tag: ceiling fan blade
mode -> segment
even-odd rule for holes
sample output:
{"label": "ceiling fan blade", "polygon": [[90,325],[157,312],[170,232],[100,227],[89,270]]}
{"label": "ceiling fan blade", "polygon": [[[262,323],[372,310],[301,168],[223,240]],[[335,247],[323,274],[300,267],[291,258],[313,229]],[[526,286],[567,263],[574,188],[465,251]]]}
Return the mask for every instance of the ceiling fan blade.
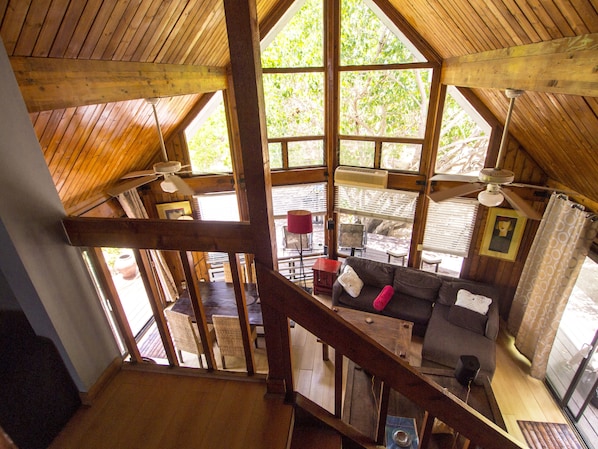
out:
{"label": "ceiling fan blade", "polygon": [[142,170],[140,171],[134,171],[127,174],[121,177],[121,179],[127,179],[140,177],[147,176],[155,175],[155,171],[153,170]]}
{"label": "ceiling fan blade", "polygon": [[191,196],[195,193],[187,183],[180,177],[176,175],[171,175],[167,178],[173,182],[179,192],[184,195]]}
{"label": "ceiling fan blade", "polygon": [[436,174],[430,178],[430,181],[444,181],[467,182],[478,182],[479,180],[477,176],[466,175],[454,174]]}
{"label": "ceiling fan blade", "polygon": [[541,186],[532,184],[520,183],[510,183],[509,186],[514,187],[520,187],[534,189],[538,190],[542,190],[554,192],[558,192],[563,193],[569,195],[580,195],[576,192],[572,190],[568,190],[557,188],[545,186]]}
{"label": "ceiling fan blade", "polygon": [[119,184],[108,189],[106,193],[114,197],[118,196],[119,194],[132,189],[135,189],[143,185],[155,180],[159,177],[152,174],[152,176],[141,177],[137,177],[125,182]]}
{"label": "ceiling fan blade", "polygon": [[436,202],[444,201],[451,198],[465,195],[479,191],[484,189],[485,185],[481,183],[468,183],[445,190],[437,191],[433,192],[429,194],[429,198]]}
{"label": "ceiling fan blade", "polygon": [[501,192],[510,205],[520,213],[530,219],[537,220],[541,220],[542,216],[535,210],[524,200],[512,190],[502,187]]}

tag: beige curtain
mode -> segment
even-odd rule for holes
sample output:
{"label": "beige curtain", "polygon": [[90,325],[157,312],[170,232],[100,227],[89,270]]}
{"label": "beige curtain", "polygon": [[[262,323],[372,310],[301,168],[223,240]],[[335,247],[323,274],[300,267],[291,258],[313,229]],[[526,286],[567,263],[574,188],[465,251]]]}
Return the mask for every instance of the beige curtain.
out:
{"label": "beige curtain", "polygon": [[598,222],[579,205],[570,201],[563,195],[553,194],[551,198],[533,243],[515,294],[508,321],[508,330],[515,335],[515,347],[532,362],[530,375],[539,379],[544,379],[549,355],[566,305],[590,246],[596,235]]}
{"label": "beige curtain", "polygon": [[[170,270],[161,252],[156,250],[149,250],[149,256],[159,281],[163,295],[162,302],[174,302],[178,297],[178,293],[174,279]],[[128,218],[149,218],[144,205],[136,189],[132,189],[119,194],[117,197]]]}

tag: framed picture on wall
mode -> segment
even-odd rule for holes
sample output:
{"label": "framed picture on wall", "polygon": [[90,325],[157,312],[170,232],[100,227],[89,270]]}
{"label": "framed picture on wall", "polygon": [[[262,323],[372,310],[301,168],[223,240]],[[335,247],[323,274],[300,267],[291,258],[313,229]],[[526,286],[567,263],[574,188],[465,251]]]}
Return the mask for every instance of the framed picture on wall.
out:
{"label": "framed picture on wall", "polygon": [[178,219],[182,216],[186,216],[191,217],[192,213],[191,205],[189,201],[181,201],[177,202],[174,202],[158,204],[156,206],[158,213],[159,218],[164,219]]}
{"label": "framed picture on wall", "polygon": [[487,219],[481,246],[480,253],[482,255],[499,258],[510,261],[516,260],[518,251],[527,219],[521,216],[515,211],[510,209],[496,208],[490,208]]}

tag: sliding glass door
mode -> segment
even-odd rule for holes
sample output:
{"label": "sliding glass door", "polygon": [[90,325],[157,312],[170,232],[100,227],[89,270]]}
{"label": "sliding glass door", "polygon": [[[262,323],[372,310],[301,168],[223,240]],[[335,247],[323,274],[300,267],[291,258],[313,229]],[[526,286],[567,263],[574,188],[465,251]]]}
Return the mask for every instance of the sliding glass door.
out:
{"label": "sliding glass door", "polygon": [[555,343],[550,356],[547,374],[547,380],[561,404],[590,449],[598,449],[598,326],[598,283],[598,266],[593,257],[587,257],[560,324]]}

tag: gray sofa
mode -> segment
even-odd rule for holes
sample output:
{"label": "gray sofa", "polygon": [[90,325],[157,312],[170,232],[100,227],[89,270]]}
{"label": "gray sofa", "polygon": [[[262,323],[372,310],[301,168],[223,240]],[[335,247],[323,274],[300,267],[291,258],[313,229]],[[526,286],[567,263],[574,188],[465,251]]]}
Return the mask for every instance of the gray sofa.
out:
{"label": "gray sofa", "polygon": [[[354,257],[347,257],[341,269],[341,274],[347,264],[351,266],[364,284],[359,295],[355,298],[348,294],[337,279],[333,286],[332,297],[332,305],[352,308],[373,313],[377,313],[413,322],[413,334],[423,337],[422,363],[431,362],[455,369],[461,355],[475,355],[480,363],[480,374],[485,375],[492,379],[496,365],[496,340],[499,328],[499,296],[497,290],[491,285],[454,278],[410,268]],[[460,289],[491,298],[492,302],[485,316],[454,304]],[[380,312],[374,308],[373,302],[385,285],[392,285],[395,293],[384,309]]]}

